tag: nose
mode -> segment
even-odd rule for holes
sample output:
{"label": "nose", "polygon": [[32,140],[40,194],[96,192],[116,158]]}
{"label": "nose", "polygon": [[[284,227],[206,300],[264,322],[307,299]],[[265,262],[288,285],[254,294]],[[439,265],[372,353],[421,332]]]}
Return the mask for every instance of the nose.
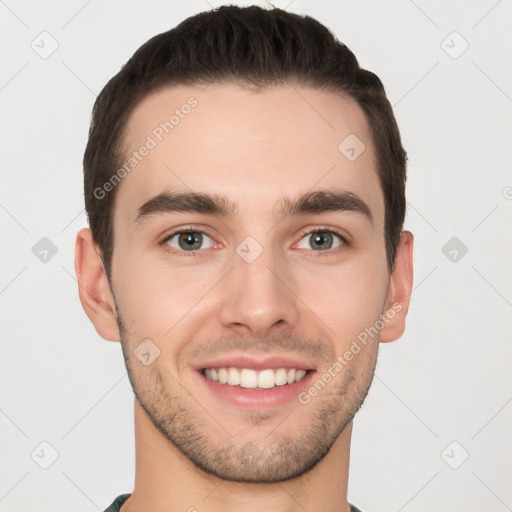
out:
{"label": "nose", "polygon": [[235,252],[233,258],[233,268],[226,277],[222,297],[222,303],[220,309],[220,318],[223,325],[235,331],[241,335],[251,335],[255,337],[265,337],[276,331],[286,331],[296,326],[299,317],[298,298],[293,291],[293,278],[285,261],[276,257],[270,250],[265,249],[254,261],[250,262]]}

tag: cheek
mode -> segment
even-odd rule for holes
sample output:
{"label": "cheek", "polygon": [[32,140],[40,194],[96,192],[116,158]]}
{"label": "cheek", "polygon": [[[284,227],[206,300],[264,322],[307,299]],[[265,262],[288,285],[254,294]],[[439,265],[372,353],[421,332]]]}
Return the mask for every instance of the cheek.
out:
{"label": "cheek", "polygon": [[163,339],[176,333],[187,324],[186,320],[204,308],[208,301],[204,299],[223,274],[222,265],[197,265],[171,266],[165,262],[147,258],[140,254],[132,258],[118,258],[114,280],[114,288],[119,308],[128,329],[133,336]]}
{"label": "cheek", "polygon": [[374,325],[382,311],[387,293],[388,276],[386,268],[377,261],[365,262],[360,261],[333,267],[310,266],[296,275],[297,281],[301,283],[299,295],[305,305],[313,311],[318,319],[328,327],[330,334],[334,337],[336,353],[340,351],[367,328]]}

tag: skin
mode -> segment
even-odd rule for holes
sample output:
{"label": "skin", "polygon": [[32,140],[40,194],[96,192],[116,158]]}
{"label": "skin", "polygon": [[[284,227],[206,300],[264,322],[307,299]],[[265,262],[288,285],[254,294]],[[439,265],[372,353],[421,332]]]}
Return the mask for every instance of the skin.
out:
{"label": "skin", "polygon": [[[354,101],[338,94],[299,86],[277,86],[256,91],[228,82],[207,87],[191,86],[169,87],[147,97],[133,110],[124,146],[127,154],[141,146],[157,125],[193,95],[199,103],[118,185],[114,219],[115,236],[110,289],[99,251],[88,228],[77,233],[76,268],[82,305],[102,338],[121,343],[135,395],[136,467],[135,489],[121,511],[291,511],[303,507],[307,510],[348,511],[347,488],[352,418],[364,399],[373,377],[379,342],[395,341],[403,333],[412,285],[412,234],[403,231],[392,273],[387,268],[384,240],[384,201],[377,174],[373,147],[364,114]],[[381,329],[307,405],[295,399],[277,407],[239,408],[208,389],[195,367],[213,356],[246,354],[256,358],[280,353],[308,363],[315,372],[313,382],[326,373],[359,335],[394,307]],[[237,213],[230,218],[191,212],[162,212],[137,220],[138,208],[163,191],[192,191],[220,194],[238,205]],[[371,219],[359,212],[341,211],[279,216],[278,205],[285,196],[291,199],[315,190],[341,190],[355,194],[370,207]],[[166,237],[189,226],[208,236],[193,256],[179,245],[177,237],[165,244]],[[352,163],[337,148],[350,133],[365,143],[366,150]],[[161,353],[149,366],[142,365],[133,352],[143,339],[150,339]],[[249,264],[235,250],[250,235],[264,251]],[[332,236],[333,248],[317,249],[312,231],[339,232],[346,240]]]}

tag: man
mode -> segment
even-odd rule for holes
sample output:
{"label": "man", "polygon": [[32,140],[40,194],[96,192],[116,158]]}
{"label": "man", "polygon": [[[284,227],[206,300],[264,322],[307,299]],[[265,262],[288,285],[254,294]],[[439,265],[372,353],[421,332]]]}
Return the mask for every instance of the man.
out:
{"label": "man", "polygon": [[196,15],[144,44],[103,90],[96,101],[84,163],[86,205],[91,228],[79,231],[76,246],[76,268],[82,305],[102,338],[120,343],[135,396],[136,475],[134,492],[119,496],[107,511],[137,512],[190,511],[356,511],[346,500],[352,420],[370,388],[380,342],[394,341],[403,334],[412,285],[412,235],[402,230],[404,218],[406,157],[391,109],[379,78],[359,67],[354,55],[317,21],[275,9],[228,7]]}

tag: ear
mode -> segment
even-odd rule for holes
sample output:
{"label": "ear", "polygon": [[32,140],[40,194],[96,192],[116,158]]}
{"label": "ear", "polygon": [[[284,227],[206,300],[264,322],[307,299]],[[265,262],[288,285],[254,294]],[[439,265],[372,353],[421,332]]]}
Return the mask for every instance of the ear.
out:
{"label": "ear", "polygon": [[380,341],[385,342],[389,342],[397,340],[403,333],[405,329],[405,321],[409,306],[413,283],[413,234],[407,231],[403,231],[400,238],[400,242],[397,249],[394,266],[391,273],[384,315],[384,326],[380,332]]}
{"label": "ear", "polygon": [[85,312],[95,327],[98,334],[108,341],[120,341],[120,335],[117,323],[117,316],[114,298],[111,291],[104,266],[100,256],[101,252],[93,239],[91,230],[87,227],[78,232],[75,247],[75,266],[79,287],[79,297]]}

